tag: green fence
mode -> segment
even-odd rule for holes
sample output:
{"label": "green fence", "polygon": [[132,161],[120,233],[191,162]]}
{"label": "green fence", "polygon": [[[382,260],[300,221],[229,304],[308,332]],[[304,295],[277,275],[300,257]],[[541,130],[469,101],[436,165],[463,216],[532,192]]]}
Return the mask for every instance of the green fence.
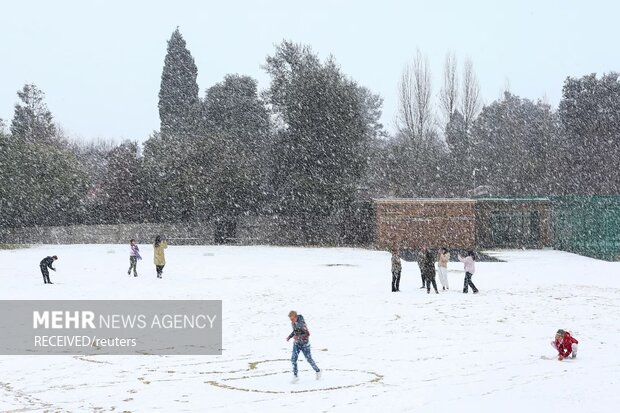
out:
{"label": "green fence", "polygon": [[553,248],[576,253],[600,259],[615,261],[620,261],[620,196],[594,196],[588,197],[578,196],[552,197],[552,232]]}

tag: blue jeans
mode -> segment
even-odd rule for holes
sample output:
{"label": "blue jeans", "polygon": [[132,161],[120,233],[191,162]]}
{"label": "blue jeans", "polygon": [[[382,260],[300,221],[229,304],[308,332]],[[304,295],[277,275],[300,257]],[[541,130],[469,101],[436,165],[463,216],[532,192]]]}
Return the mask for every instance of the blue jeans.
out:
{"label": "blue jeans", "polygon": [[307,341],[306,343],[295,342],[293,346],[292,356],[291,359],[293,367],[293,373],[296,377],[298,373],[297,361],[300,350],[301,351],[312,368],[317,372],[321,371],[320,370],[312,358],[311,353],[310,345]]}

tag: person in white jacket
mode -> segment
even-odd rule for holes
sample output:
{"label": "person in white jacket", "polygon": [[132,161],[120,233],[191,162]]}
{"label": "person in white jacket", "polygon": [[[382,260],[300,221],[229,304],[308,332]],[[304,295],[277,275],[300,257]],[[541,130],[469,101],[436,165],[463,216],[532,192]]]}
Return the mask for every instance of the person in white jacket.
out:
{"label": "person in white jacket", "polygon": [[477,294],[479,291],[473,283],[471,279],[475,271],[475,255],[473,251],[469,251],[466,257],[462,257],[458,253],[458,259],[464,263],[465,277],[464,284],[463,293],[468,293],[468,287],[471,286],[474,294]]}
{"label": "person in white jacket", "polygon": [[446,248],[441,248],[437,256],[438,268],[439,278],[442,285],[442,290],[448,290],[449,286],[447,274],[447,269],[448,271],[447,265],[450,258],[450,254]]}

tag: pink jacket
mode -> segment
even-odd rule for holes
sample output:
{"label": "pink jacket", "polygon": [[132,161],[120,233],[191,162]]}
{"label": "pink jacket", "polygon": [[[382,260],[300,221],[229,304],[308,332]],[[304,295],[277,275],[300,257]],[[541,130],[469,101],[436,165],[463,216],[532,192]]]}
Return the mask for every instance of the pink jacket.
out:
{"label": "pink jacket", "polygon": [[470,272],[468,273],[474,274],[475,270],[475,262],[471,256],[464,257],[464,258],[459,255],[458,254],[458,259],[462,262],[464,263],[464,268],[465,272]]}

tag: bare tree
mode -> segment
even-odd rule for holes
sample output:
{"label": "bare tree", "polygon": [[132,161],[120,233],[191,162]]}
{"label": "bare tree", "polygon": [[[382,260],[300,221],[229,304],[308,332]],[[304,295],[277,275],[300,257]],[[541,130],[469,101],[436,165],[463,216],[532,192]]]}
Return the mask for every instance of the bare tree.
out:
{"label": "bare tree", "polygon": [[468,131],[481,108],[480,93],[480,87],[476,76],[473,69],[473,65],[470,59],[466,59],[463,71],[463,78],[461,108],[462,114],[464,118],[465,130]]}
{"label": "bare tree", "polygon": [[413,96],[413,84],[410,65],[407,63],[403,71],[399,85],[399,109],[397,123],[400,130],[408,134],[413,134],[415,129],[414,123],[415,123]]}
{"label": "bare tree", "polygon": [[405,66],[399,87],[400,102],[398,122],[400,130],[412,138],[424,139],[431,132],[434,125],[432,115],[431,98],[432,94],[431,83],[431,76],[427,58],[418,49],[416,55],[412,63]]}
{"label": "bare tree", "polygon": [[459,88],[457,72],[457,61],[454,53],[448,53],[446,56],[444,66],[443,85],[439,94],[440,106],[444,114],[446,123],[449,122],[450,118],[457,108],[458,100],[458,88]]}
{"label": "bare tree", "polygon": [[504,90],[501,92],[503,92],[500,97],[501,98],[503,98],[505,96],[506,92],[510,93],[511,91],[511,85],[510,80],[507,76],[505,79],[504,86]]}

